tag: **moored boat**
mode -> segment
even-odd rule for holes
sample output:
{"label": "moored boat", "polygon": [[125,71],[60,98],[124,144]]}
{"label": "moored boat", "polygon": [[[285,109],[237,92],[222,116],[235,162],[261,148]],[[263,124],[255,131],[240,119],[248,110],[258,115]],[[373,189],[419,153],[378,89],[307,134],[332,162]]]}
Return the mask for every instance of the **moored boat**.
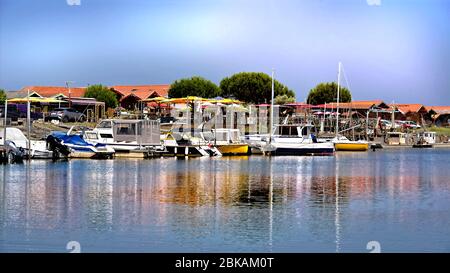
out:
{"label": "moored boat", "polygon": [[249,146],[247,143],[241,142],[240,131],[237,129],[231,129],[221,128],[219,129],[213,129],[212,131],[214,138],[212,142],[223,155],[243,155],[248,154],[249,150]]}
{"label": "moored boat", "polygon": [[279,132],[274,134],[271,138],[265,140],[265,144],[261,146],[262,153],[273,155],[333,155],[335,150],[333,142],[326,142],[320,143],[311,131],[315,127],[311,124],[299,125],[290,124],[288,125],[284,125],[276,125],[274,130]]}
{"label": "moored boat", "polygon": [[[47,149],[46,141],[42,140],[29,140],[20,129],[11,127],[7,127],[6,130],[6,139],[14,142],[17,147],[23,150],[23,157],[29,157],[35,159],[49,159],[53,157],[53,152]],[[4,129],[0,129],[0,145],[4,144],[2,138],[4,135]]]}
{"label": "moored boat", "polygon": [[164,149],[162,153],[163,156],[191,157],[206,156],[222,156],[221,152],[214,146],[207,142],[205,142],[203,138],[192,137],[187,134],[179,133],[171,132],[173,133],[167,133],[161,136],[161,139],[163,143]]}
{"label": "moored boat", "polygon": [[71,135],[67,133],[61,132],[52,132],[47,138],[47,142],[48,146],[53,152],[54,158],[66,157],[71,158],[112,158],[115,152],[112,148],[100,143],[94,145],[85,141],[82,136],[77,134]]}
{"label": "moored boat", "polygon": [[[9,140],[5,140],[7,141],[3,141],[3,143],[0,147],[0,162],[5,163],[11,163],[9,164],[16,163],[22,163],[23,161],[23,149],[20,148],[16,146],[14,142]],[[0,137],[1,140],[3,138],[1,137]]]}
{"label": "moored boat", "polygon": [[160,130],[159,121],[153,120],[142,120],[109,119],[101,121],[93,130],[83,132],[83,137],[88,143],[105,145],[115,150],[115,157],[142,158],[145,158],[153,156],[163,150],[160,140]]}
{"label": "moored boat", "polygon": [[369,147],[369,143],[366,141],[360,140],[356,141],[352,141],[343,136],[338,136],[340,137],[335,137],[332,141],[333,144],[334,142],[335,150],[338,151],[368,151]]}

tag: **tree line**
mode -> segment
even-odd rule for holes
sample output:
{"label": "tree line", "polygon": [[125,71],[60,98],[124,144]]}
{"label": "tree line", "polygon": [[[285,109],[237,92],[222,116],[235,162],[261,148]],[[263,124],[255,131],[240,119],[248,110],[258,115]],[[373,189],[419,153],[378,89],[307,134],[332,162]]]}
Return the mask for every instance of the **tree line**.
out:
{"label": "tree line", "polygon": [[[217,97],[232,98],[248,103],[253,103],[258,104],[271,102],[272,79],[269,75],[259,72],[241,72],[225,78],[221,80],[219,86],[207,79],[197,76],[176,80],[172,83],[168,94],[170,98],[177,98],[191,96],[196,96],[206,98],[213,98]],[[337,84],[333,82],[319,84],[310,91],[306,103],[315,105],[333,102],[336,102],[337,96]],[[107,108],[114,108],[119,104],[116,95],[106,86],[99,84],[88,86],[84,97],[94,98],[105,103]],[[291,103],[296,101],[294,91],[278,81],[274,79],[274,104],[281,104]],[[350,102],[352,97],[350,92],[347,88],[340,86],[340,102]],[[6,99],[6,92],[0,88],[0,103]]]}
{"label": "tree line", "polygon": [[[221,97],[237,99],[244,102],[257,104],[264,103],[271,103],[272,80],[270,76],[264,73],[258,72],[241,72],[225,78],[221,80],[219,86],[207,79],[198,76],[176,80],[171,85],[169,92],[169,97],[174,98],[178,97],[195,96],[207,98]],[[325,103],[336,102],[337,98],[337,84],[333,82],[328,83],[321,83],[309,91],[307,103],[316,105]],[[296,101],[294,91],[278,81],[274,79],[274,104],[284,104]],[[351,93],[347,88],[340,86],[340,102],[351,102]]]}

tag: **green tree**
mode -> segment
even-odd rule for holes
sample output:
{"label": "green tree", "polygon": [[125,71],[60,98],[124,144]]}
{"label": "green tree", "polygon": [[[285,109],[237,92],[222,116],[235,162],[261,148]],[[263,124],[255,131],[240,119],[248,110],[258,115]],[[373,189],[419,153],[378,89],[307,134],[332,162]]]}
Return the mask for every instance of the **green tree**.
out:
{"label": "green tree", "polygon": [[275,104],[279,105],[283,105],[288,103],[292,103],[296,101],[295,97],[290,96],[286,95],[279,95],[275,97],[274,102]]}
{"label": "green tree", "polygon": [[[220,83],[220,88],[222,91],[222,96],[226,97],[230,97],[230,96],[242,101],[252,103],[270,103],[271,99],[271,77],[265,73],[255,72],[241,72],[225,78]],[[274,81],[274,97],[284,95],[295,98],[295,93],[287,87],[276,80]]]}
{"label": "green tree", "polygon": [[[308,96],[307,101],[310,104],[316,105],[321,104],[333,102],[337,102],[337,85],[334,81],[329,83],[322,83],[318,84],[315,88],[311,89]],[[351,102],[352,97],[350,92],[347,88],[340,86],[340,102]]]}
{"label": "green tree", "polygon": [[0,102],[1,102],[3,103],[6,99],[7,98],[6,93],[4,89],[0,89]]}
{"label": "green tree", "polygon": [[118,101],[116,96],[114,92],[109,89],[107,87],[100,84],[95,84],[97,85],[92,85],[88,87],[85,93],[84,97],[90,98],[94,98],[98,101],[105,102],[106,107],[109,108],[114,108],[118,105]]}
{"label": "green tree", "polygon": [[194,77],[181,79],[177,80],[171,84],[168,94],[170,98],[178,98],[190,96],[196,96],[206,98],[211,98],[216,97],[220,95],[220,90],[218,86],[212,82],[208,80],[201,77],[196,76]]}

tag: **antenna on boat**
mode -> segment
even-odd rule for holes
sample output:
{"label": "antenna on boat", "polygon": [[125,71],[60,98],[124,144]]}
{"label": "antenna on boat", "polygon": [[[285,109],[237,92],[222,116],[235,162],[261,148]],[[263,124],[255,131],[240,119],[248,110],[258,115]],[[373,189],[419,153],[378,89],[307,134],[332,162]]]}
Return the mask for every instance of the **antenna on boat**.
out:
{"label": "antenna on boat", "polygon": [[7,126],[7,108],[8,100],[6,97],[5,101],[4,110],[4,126],[3,143],[4,147],[6,147],[6,140],[7,132],[6,134]]}
{"label": "antenna on boat", "polygon": [[270,119],[269,137],[269,143],[271,143],[273,127],[273,120],[274,102],[274,73],[275,71],[276,70],[272,69],[271,80],[272,78],[271,91],[271,102]]}
{"label": "antenna on boat", "polygon": [[31,106],[30,101],[30,89],[27,89],[27,137],[28,139],[27,144],[28,156],[28,160],[32,159],[31,158],[31,151],[30,153],[31,147],[30,139],[31,129],[31,124],[30,111]]}
{"label": "antenna on boat", "polygon": [[336,132],[336,137],[338,137],[339,121],[339,109],[340,91],[340,80],[341,66],[341,62],[339,62],[338,65],[338,73],[337,90],[337,97],[336,114],[336,127],[335,134]]}

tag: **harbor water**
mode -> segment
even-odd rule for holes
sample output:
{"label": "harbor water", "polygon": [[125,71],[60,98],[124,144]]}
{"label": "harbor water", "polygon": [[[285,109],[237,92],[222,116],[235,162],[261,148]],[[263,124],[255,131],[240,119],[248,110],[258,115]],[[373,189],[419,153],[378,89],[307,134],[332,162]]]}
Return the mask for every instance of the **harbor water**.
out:
{"label": "harbor water", "polygon": [[274,157],[256,156],[178,159],[174,158],[138,159],[48,161],[35,160],[21,164],[0,166],[0,252],[68,252],[66,246],[69,241],[79,242],[82,252],[368,252],[367,243],[375,240],[384,252],[450,252],[450,149],[438,149],[389,149],[359,153],[338,153],[334,156],[318,157]]}

